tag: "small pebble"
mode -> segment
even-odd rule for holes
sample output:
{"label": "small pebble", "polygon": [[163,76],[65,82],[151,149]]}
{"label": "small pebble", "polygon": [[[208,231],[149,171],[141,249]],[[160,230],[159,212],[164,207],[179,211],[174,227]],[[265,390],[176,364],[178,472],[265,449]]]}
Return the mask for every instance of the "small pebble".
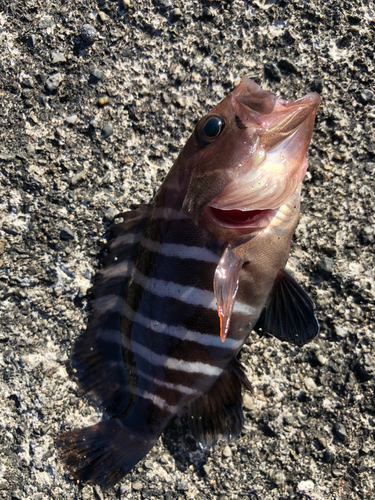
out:
{"label": "small pebble", "polygon": [[66,62],[66,58],[64,54],[60,52],[52,52],[51,55],[52,63],[59,63]]}
{"label": "small pebble", "polygon": [[313,391],[317,389],[317,386],[314,380],[310,377],[305,377],[304,382],[307,389],[308,390]]}
{"label": "small pebble", "polygon": [[23,94],[26,90],[29,91],[34,88],[34,83],[32,79],[33,78],[31,78],[25,77],[27,78],[23,78],[21,84],[22,82],[22,88],[23,86],[24,90],[22,93],[22,96],[25,94]]}
{"label": "small pebble", "polygon": [[317,357],[318,362],[323,366],[328,362],[328,358],[321,354],[318,354]]}
{"label": "small pebble", "polygon": [[[154,462],[151,460],[146,460],[144,464],[146,469],[150,469],[150,470],[154,468]],[[112,208],[108,211],[112,211],[116,209],[114,209]],[[117,213],[118,212],[117,209],[115,212]],[[112,220],[113,218],[115,216],[112,216]]]}
{"label": "small pebble", "polygon": [[365,170],[370,173],[375,173],[375,163],[373,162],[367,162],[363,165],[365,166]]}
{"label": "small pebble", "polygon": [[27,44],[28,42],[29,47],[34,48],[36,45],[37,40],[35,35],[33,34],[31,34],[28,39],[28,40]]}
{"label": "small pebble", "polygon": [[75,114],[68,116],[66,119],[67,123],[71,124],[72,125],[76,123],[77,119],[78,118],[76,114]]}
{"label": "small pebble", "polygon": [[[366,454],[368,454],[371,450],[371,448],[369,447],[367,443],[363,443],[362,446],[361,451]],[[1,264],[0,266],[1,268]]]}
{"label": "small pebble", "polygon": [[368,226],[364,227],[363,231],[367,236],[375,234],[374,233],[374,228],[371,226]]}
{"label": "small pebble", "polygon": [[332,274],[334,265],[334,261],[332,258],[328,257],[322,257],[317,263],[316,268],[317,266],[317,271],[325,278],[329,278]]}
{"label": "small pebble", "polygon": [[254,400],[246,391],[243,397],[243,407],[249,410],[253,410],[255,409]]}
{"label": "small pebble", "polygon": [[99,11],[98,14],[102,22],[104,22],[108,21],[109,18],[105,12],[101,11]]}
{"label": "small pebble", "polygon": [[64,136],[65,134],[63,129],[59,127],[56,128],[56,133],[60,138]]}
{"label": "small pebble", "polygon": [[86,172],[83,170],[75,174],[71,179],[71,183],[73,186],[77,184],[79,182],[86,178]]}
{"label": "small pebble", "polygon": [[119,489],[119,493],[122,495],[129,493],[130,493],[131,489],[131,485],[129,484],[122,484]]}
{"label": "small pebble", "polygon": [[341,441],[345,441],[347,437],[347,433],[345,428],[344,425],[340,424],[335,424],[333,427],[333,432],[336,438],[340,440]]}
{"label": "small pebble", "polygon": [[232,451],[231,449],[227,444],[224,448],[222,453],[225,458],[230,458],[232,455]]}
{"label": "small pebble", "polygon": [[186,107],[187,103],[186,99],[182,97],[177,97],[176,101],[182,108],[185,107]]}
{"label": "small pebble", "polygon": [[97,84],[98,82],[98,81],[102,80],[104,76],[104,72],[103,71],[96,68],[94,68],[90,73],[89,79],[89,83],[93,84]]}
{"label": "small pebble", "polygon": [[362,91],[360,95],[363,102],[366,103],[372,100],[374,96],[374,92],[368,89],[366,89]]}
{"label": "small pebble", "polygon": [[284,415],[283,417],[283,421],[284,425],[292,425],[295,420],[295,417],[292,415]]}
{"label": "small pebble", "polygon": [[177,486],[177,490],[180,491],[188,491],[189,487],[188,489],[188,482],[186,481],[181,481]]}
{"label": "small pebble", "polygon": [[112,124],[108,123],[103,128],[101,132],[101,134],[103,138],[107,138],[111,136],[113,133],[113,128]]}
{"label": "small pebble", "polygon": [[210,465],[206,464],[203,467],[203,469],[206,475],[208,476],[210,475],[212,470]]}
{"label": "small pebble", "polygon": [[107,96],[103,96],[98,99],[98,104],[102,106],[103,106],[109,103],[109,97]]}
{"label": "small pebble", "polygon": [[74,235],[73,231],[68,228],[63,228],[60,232],[60,239],[64,241],[68,241],[69,240],[74,239]]}
{"label": "small pebble", "polygon": [[335,477],[339,477],[343,476],[344,472],[341,470],[337,468],[333,468],[335,469],[332,469],[332,476]]}
{"label": "small pebble", "polygon": [[137,482],[132,483],[132,486],[133,490],[138,491],[142,489],[143,488],[143,484],[139,481],[135,481]]}
{"label": "small pebble", "polygon": [[47,15],[47,16],[42,17],[42,19],[40,19],[38,26],[41,29],[45,29],[50,28],[54,26],[53,18],[52,17]]}
{"label": "small pebble", "polygon": [[326,450],[323,452],[323,456],[322,459],[324,463],[332,463],[334,461],[334,457],[332,453],[328,450]]}
{"label": "small pebble", "polygon": [[320,80],[315,80],[311,83],[310,87],[313,92],[317,92],[317,93],[321,94],[323,89],[323,82]]}
{"label": "small pebble", "polygon": [[347,337],[348,333],[349,333],[347,329],[344,328],[339,326],[340,325],[334,325],[334,328],[336,335],[342,338],[343,338]]}
{"label": "small pebble", "polygon": [[47,91],[51,92],[56,91],[63,79],[62,75],[59,73],[55,73],[55,74],[48,77],[45,83],[45,87]]}
{"label": "small pebble", "polygon": [[275,482],[277,485],[281,485],[285,483],[286,479],[286,478],[283,472],[279,471],[281,472],[276,473],[274,477],[273,478]]}
{"label": "small pebble", "polygon": [[90,24],[83,24],[82,27],[81,31],[81,35],[82,39],[85,43],[90,44],[94,43],[97,38],[98,35],[96,30],[95,27]]}
{"label": "small pebble", "polygon": [[313,481],[311,480],[307,480],[305,481],[301,481],[298,485],[298,490],[301,492],[305,493],[309,493],[313,492],[315,486]]}
{"label": "small pebble", "polygon": [[289,73],[298,73],[298,69],[296,65],[291,61],[288,59],[280,59],[277,64],[278,68],[282,71]]}
{"label": "small pebble", "polygon": [[95,118],[90,121],[90,126],[92,126],[94,128],[100,128],[100,123],[98,119],[96,118]]}
{"label": "small pebble", "polygon": [[168,454],[163,454],[160,458],[160,462],[163,464],[168,464],[170,462],[170,458]]}
{"label": "small pebble", "polygon": [[2,230],[8,234],[13,235],[11,236],[16,236],[20,233],[17,230],[11,227],[7,226],[4,225],[5,223],[3,224],[2,229]]}
{"label": "small pebble", "polygon": [[374,228],[371,226],[365,226],[362,231],[362,236],[364,244],[365,243],[372,243],[374,240]]}
{"label": "small pebble", "polygon": [[15,154],[1,153],[0,154],[0,160],[7,161],[11,161],[15,159]]}

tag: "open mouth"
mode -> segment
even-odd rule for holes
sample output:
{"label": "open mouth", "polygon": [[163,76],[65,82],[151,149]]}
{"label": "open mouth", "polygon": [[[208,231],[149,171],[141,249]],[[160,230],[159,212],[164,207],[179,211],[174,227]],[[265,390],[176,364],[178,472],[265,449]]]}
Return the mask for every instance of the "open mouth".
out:
{"label": "open mouth", "polygon": [[246,232],[257,232],[262,230],[269,226],[270,223],[278,209],[251,210],[247,211],[241,210],[225,210],[209,206],[204,209],[212,221],[220,226],[228,229],[243,230]]}

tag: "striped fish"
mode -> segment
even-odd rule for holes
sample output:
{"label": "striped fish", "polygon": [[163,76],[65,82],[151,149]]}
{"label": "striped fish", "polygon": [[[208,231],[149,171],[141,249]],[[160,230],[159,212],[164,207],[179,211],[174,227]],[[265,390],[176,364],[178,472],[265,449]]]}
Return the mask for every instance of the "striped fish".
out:
{"label": "striped fish", "polygon": [[312,300],[284,269],[289,253],[290,242],[298,220],[301,184],[307,169],[306,155],[320,98],[314,93],[294,101],[280,100],[245,76],[235,90],[199,122],[151,204],[119,215],[124,221],[112,227],[115,237],[109,241],[101,270],[92,289],[92,312],[88,327],[75,344],[73,355],[82,388],[110,417],[88,428],[69,431],[58,436],[56,443],[60,457],[74,478],[101,485],[105,489],[112,487],[146,455],[170,420],[187,406],[191,432],[202,445],[209,446],[220,438],[229,440],[240,433],[243,422],[241,389],[252,388],[236,356],[255,325],[281,339],[301,345],[315,337],[319,330]]}

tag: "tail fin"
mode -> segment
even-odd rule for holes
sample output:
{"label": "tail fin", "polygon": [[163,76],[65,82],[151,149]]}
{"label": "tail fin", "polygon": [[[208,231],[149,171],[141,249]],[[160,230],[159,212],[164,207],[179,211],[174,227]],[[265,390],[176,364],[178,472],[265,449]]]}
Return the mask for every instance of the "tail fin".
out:
{"label": "tail fin", "polygon": [[105,490],[111,488],[141,460],[152,447],[158,436],[140,436],[126,426],[118,419],[103,420],[95,425],[82,429],[78,429],[61,434],[56,439],[56,447],[59,456],[72,476],[77,479],[85,482],[98,484]]}

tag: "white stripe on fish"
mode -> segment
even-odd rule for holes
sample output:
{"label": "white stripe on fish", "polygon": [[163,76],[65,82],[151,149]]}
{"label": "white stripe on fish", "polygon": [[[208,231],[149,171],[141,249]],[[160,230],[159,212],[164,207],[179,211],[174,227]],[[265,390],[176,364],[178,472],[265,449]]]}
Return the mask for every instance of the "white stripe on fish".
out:
{"label": "white stripe on fish", "polygon": [[181,259],[190,259],[205,262],[217,264],[219,263],[220,257],[210,250],[204,247],[190,246],[182,244],[168,243],[161,243],[145,238],[140,238],[140,245],[147,250],[169,257],[173,257]]}
{"label": "white stripe on fish", "polygon": [[196,390],[190,388],[190,387],[179,384],[176,384],[163,381],[164,380],[157,379],[140,370],[137,370],[137,374],[139,377],[152,382],[156,385],[180,392],[180,393],[190,395],[195,395],[200,393]]}
{"label": "white stripe on fish", "polygon": [[139,387],[129,386],[129,392],[137,396],[150,401],[151,403],[165,411],[172,413],[172,414],[178,411],[179,407],[177,406],[172,406],[167,403],[162,397],[158,396],[147,391],[141,390]]}
{"label": "white stripe on fish", "polygon": [[122,313],[131,321],[140,324],[156,333],[165,334],[181,340],[193,341],[205,346],[221,347],[226,349],[237,350],[242,346],[243,342],[228,338],[226,339],[225,343],[222,342],[219,334],[213,335],[202,333],[198,331],[192,331],[180,326],[169,325],[149,318],[131,309],[128,304],[124,303],[122,307]]}
{"label": "white stripe on fish", "polygon": [[[134,268],[133,280],[145,290],[160,297],[166,297],[175,299],[183,302],[189,304],[203,307],[208,309],[217,310],[216,298],[214,292],[193,287],[181,285],[170,281],[166,281],[154,278],[149,278],[142,274],[138,269]],[[233,312],[253,316],[256,312],[253,307],[248,304],[243,303],[237,300],[234,305]]]}
{"label": "white stripe on fish", "polygon": [[205,363],[197,362],[189,362],[171,357],[166,355],[161,355],[156,353],[150,349],[134,341],[130,341],[129,339],[122,337],[122,345],[131,352],[144,358],[153,365],[163,367],[172,370],[189,373],[199,373],[203,375],[218,377],[222,373],[223,369]]}

